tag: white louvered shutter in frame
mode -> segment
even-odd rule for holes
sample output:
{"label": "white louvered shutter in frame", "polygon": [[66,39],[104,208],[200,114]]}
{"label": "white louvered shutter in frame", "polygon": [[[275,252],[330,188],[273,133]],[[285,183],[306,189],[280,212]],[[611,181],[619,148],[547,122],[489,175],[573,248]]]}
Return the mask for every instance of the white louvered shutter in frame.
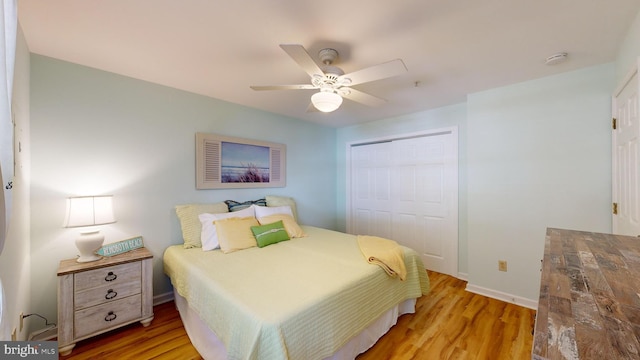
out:
{"label": "white louvered shutter in frame", "polygon": [[[196,133],[196,189],[244,188],[275,187],[284,187],[286,183],[286,160],[285,156],[286,146],[282,144],[231,137],[214,134]],[[243,152],[224,154],[224,144],[231,145],[226,148],[242,148],[258,150],[257,153],[264,154],[264,158],[256,165],[254,160],[248,159],[245,163],[238,159],[237,155]],[[230,168],[236,173],[245,171],[253,176],[243,176],[229,177]],[[240,164],[242,166],[230,166],[229,163]],[[255,176],[257,171],[261,176]]]}

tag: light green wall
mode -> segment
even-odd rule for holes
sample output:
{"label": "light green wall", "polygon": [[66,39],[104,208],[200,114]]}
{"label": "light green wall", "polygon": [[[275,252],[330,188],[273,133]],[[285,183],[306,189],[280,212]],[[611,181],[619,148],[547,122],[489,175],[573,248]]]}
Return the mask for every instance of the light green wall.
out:
{"label": "light green wall", "polygon": [[[337,210],[340,230],[346,230],[346,145],[354,141],[451,126],[459,127],[459,275],[469,277],[469,285],[491,294],[501,293],[536,302],[538,296],[540,263],[546,226],[552,226],[610,232],[610,135],[609,124],[611,95],[615,76],[614,64],[600,66],[469,95],[467,103],[460,104],[394,118],[337,129]],[[508,273],[497,272],[497,260],[508,260]]]}
{"label": "light green wall", "polygon": [[30,318],[25,319],[25,326],[21,332],[19,328],[19,313],[31,313],[30,274],[31,259],[29,255],[30,247],[29,189],[30,175],[29,148],[29,67],[30,56],[22,30],[18,28],[15,68],[14,73],[12,107],[15,121],[14,144],[21,144],[14,149],[15,168],[12,193],[12,212],[5,245],[0,258],[0,277],[3,283],[6,306],[4,312],[0,340],[9,340],[11,330],[15,328],[18,340],[26,340],[31,322]]}
{"label": "light green wall", "polygon": [[[73,243],[78,230],[62,228],[66,197],[75,195],[113,194],[117,224],[102,226],[107,242],[121,240],[131,236],[142,235],[146,245],[154,255],[154,294],[163,294],[171,291],[170,284],[162,269],[162,253],[168,245],[181,243],[181,233],[174,209],[174,205],[195,202],[215,202],[230,199],[241,201],[259,198],[269,194],[288,195],[296,200],[301,223],[330,228],[336,228],[335,199],[335,129],[280,116],[173,89],[37,55],[31,55],[31,104],[32,148],[31,229],[32,265],[31,290],[35,309],[42,314],[56,317],[56,269],[60,260],[76,256],[77,251]],[[283,188],[214,190],[195,190],[195,132],[206,132],[287,144],[287,186]]]}
{"label": "light green wall", "polygon": [[[537,301],[539,289],[540,263],[543,253],[546,227],[553,227],[610,233],[611,173],[611,134],[610,127],[611,95],[614,86],[615,70],[613,63],[489,90],[469,95],[467,103],[468,119],[468,221],[469,285]],[[508,272],[498,272],[498,260],[508,260]]]}
{"label": "light green wall", "polygon": [[346,149],[348,143],[364,140],[455,126],[458,127],[459,167],[459,210],[459,248],[458,271],[464,277],[467,272],[467,267],[466,192],[466,137],[467,117],[465,104],[459,104],[431,110],[367,123],[338,129],[337,134],[337,163],[338,167],[337,188],[337,212],[339,221],[338,228],[342,231],[346,231]]}

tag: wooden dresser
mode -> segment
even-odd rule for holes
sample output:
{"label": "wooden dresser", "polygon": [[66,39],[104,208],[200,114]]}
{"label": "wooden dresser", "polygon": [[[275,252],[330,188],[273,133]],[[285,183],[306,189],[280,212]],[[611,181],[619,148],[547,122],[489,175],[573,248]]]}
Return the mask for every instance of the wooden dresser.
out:
{"label": "wooden dresser", "polygon": [[58,272],[58,338],[59,354],[65,355],[71,352],[77,341],[138,321],[147,327],[153,319],[152,288],[152,255],[145,247],[92,262],[78,263],[75,259],[61,260]]}
{"label": "wooden dresser", "polygon": [[539,300],[535,328],[532,359],[640,359],[640,238],[549,228],[546,237]]}

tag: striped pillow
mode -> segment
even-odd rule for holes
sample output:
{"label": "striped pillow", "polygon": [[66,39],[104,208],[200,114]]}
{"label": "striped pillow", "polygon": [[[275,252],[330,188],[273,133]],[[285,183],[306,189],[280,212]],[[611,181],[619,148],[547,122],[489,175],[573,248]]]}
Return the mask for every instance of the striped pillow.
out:
{"label": "striped pillow", "polygon": [[225,200],[224,203],[226,203],[229,212],[233,212],[242,210],[247,208],[251,206],[251,205],[266,206],[266,198],[261,198],[263,199],[251,200],[243,202],[239,202],[232,200]]}
{"label": "striped pillow", "polygon": [[184,248],[190,248],[201,247],[201,235],[202,227],[198,216],[203,213],[225,213],[229,211],[226,204],[222,202],[206,204],[192,204],[176,205],[175,210],[180,223],[184,242]]}

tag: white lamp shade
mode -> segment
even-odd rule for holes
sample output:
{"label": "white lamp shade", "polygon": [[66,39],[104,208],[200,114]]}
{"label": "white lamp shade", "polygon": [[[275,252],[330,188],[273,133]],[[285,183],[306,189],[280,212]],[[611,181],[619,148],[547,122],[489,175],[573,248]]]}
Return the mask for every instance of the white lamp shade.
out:
{"label": "white lamp shade", "polygon": [[316,93],[311,96],[311,101],[315,108],[322,112],[330,112],[334,111],[339,108],[343,100],[341,96],[333,92],[325,91],[321,91]]}
{"label": "white lamp shade", "polygon": [[67,213],[65,219],[65,227],[77,227],[98,225],[112,223],[116,221],[113,212],[112,196],[86,196],[84,197],[73,197],[68,199],[67,204]]}

